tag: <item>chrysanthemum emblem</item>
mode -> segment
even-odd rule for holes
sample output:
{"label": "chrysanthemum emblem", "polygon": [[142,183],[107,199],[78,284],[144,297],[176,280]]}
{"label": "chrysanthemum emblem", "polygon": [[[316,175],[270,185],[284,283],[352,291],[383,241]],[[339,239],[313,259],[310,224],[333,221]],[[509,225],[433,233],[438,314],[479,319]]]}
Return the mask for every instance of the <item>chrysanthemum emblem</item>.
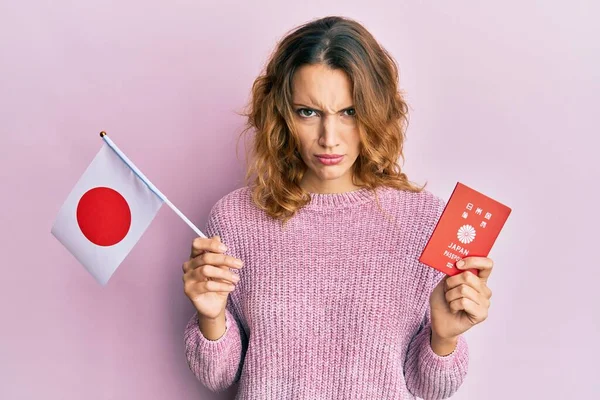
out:
{"label": "chrysanthemum emblem", "polygon": [[464,225],[459,228],[459,229],[457,233],[457,237],[458,239],[461,243],[466,244],[470,243],[475,239],[476,235],[476,231],[474,227],[470,225]]}

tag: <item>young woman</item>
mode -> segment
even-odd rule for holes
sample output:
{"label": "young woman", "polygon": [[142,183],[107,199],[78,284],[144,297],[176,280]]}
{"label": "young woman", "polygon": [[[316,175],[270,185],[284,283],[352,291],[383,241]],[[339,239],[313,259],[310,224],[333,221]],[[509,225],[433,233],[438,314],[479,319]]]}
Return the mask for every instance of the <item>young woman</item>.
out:
{"label": "young woman", "polygon": [[446,203],[441,198],[409,182],[396,161],[402,157],[407,108],[398,88],[397,64],[362,25],[348,18],[328,17],[310,22],[289,33],[278,45],[265,70],[254,82],[246,132],[254,130],[252,161],[246,179],[252,183],[223,196],[211,209],[206,229],[209,238],[195,238],[190,259],[183,264],[184,291],[197,309],[185,330],[186,355],[191,371],[211,391],[224,391],[239,380],[239,399],[386,399],[443,399],[455,393],[465,378],[468,366],[468,348],[462,333],[486,318],[492,294],[486,284],[492,268],[491,258],[465,258],[463,268],[478,268],[479,277],[467,271],[450,278],[417,261]]}

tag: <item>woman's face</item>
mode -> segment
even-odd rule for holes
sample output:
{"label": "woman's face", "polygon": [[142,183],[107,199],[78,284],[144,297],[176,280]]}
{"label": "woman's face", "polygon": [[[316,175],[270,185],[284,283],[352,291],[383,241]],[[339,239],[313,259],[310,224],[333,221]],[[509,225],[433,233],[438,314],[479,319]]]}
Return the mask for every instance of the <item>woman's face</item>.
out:
{"label": "woman's face", "polygon": [[[352,95],[352,84],[346,73],[339,69],[332,69],[321,64],[303,66],[296,71],[293,78],[293,109],[300,142],[300,154],[308,169],[301,183],[301,187],[307,191],[319,193],[336,193],[354,190],[359,188],[352,183],[352,167],[359,154],[360,142]],[[332,159],[320,158],[319,155],[338,155],[342,157]]]}

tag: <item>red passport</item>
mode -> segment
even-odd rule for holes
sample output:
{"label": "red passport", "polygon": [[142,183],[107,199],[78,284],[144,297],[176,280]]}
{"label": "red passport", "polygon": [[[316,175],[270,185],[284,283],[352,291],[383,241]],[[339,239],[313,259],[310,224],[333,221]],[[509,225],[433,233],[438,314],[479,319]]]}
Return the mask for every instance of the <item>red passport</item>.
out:
{"label": "red passport", "polygon": [[[456,262],[463,258],[472,256],[487,257],[500,232],[512,210],[508,207],[489,197],[463,184],[458,181],[443,211],[432,234],[421,255],[419,261],[451,276],[458,274],[464,271],[456,268]],[[474,269],[468,269],[478,276],[479,271]]]}

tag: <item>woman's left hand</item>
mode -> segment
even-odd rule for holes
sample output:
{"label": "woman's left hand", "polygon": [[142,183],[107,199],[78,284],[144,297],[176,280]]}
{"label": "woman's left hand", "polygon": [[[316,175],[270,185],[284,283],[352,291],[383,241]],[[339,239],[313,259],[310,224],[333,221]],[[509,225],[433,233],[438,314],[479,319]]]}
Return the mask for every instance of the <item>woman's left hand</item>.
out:
{"label": "woman's left hand", "polygon": [[466,257],[462,259],[464,265],[459,261],[456,265],[458,269],[464,270],[469,269],[479,269],[479,276],[469,271],[464,271],[458,275],[444,277],[433,291],[430,297],[432,340],[446,340],[455,341],[459,335],[487,318],[492,293],[486,284],[493,268],[493,260],[486,257]]}

